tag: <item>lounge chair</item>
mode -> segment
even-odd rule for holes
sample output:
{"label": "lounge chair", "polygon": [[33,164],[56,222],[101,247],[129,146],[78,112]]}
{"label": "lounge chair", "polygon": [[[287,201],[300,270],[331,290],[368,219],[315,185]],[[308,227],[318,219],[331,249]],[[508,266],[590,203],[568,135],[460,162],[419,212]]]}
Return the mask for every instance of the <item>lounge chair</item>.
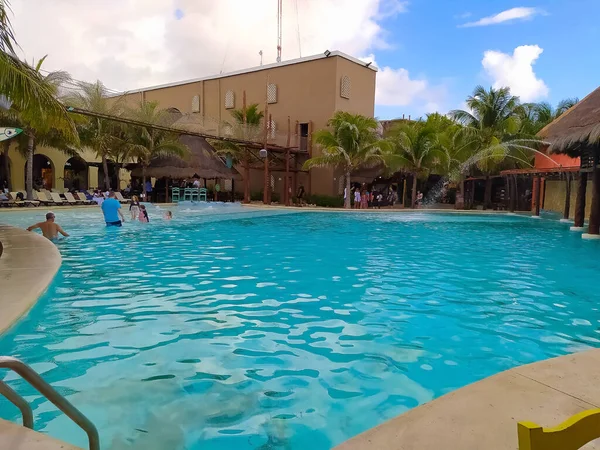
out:
{"label": "lounge chair", "polygon": [[180,188],[174,187],[172,189],[172,202],[177,203],[180,201]]}
{"label": "lounge chair", "polygon": [[56,205],[63,205],[64,203],[59,194],[55,192],[51,192],[50,195],[53,201]]}
{"label": "lounge chair", "polygon": [[202,200],[206,202],[207,200],[207,189],[205,188],[201,188],[199,189],[199,193],[198,200],[201,201],[203,201]]}
{"label": "lounge chair", "polygon": [[76,192],[75,195],[76,195],[76,199],[78,199],[84,204],[91,204],[92,202],[92,201],[87,199],[87,198],[83,192]]}
{"label": "lounge chair", "polygon": [[129,203],[132,201],[129,199],[125,199],[120,192],[116,191],[115,192],[115,196],[118,201],[122,203]]}
{"label": "lounge chair", "polygon": [[42,204],[47,205],[55,204],[55,202],[47,196],[46,192],[42,191],[34,191],[34,194],[37,198]]}
{"label": "lounge chair", "polygon": [[70,192],[66,192],[63,194],[65,197],[66,201],[70,204],[74,205],[79,204],[82,202],[74,197]]}
{"label": "lounge chair", "polygon": [[18,193],[16,192],[10,192],[9,195],[9,201],[13,200],[12,201],[12,203],[16,206],[39,206],[40,202],[35,200],[28,200],[26,199],[22,200],[18,200]]}

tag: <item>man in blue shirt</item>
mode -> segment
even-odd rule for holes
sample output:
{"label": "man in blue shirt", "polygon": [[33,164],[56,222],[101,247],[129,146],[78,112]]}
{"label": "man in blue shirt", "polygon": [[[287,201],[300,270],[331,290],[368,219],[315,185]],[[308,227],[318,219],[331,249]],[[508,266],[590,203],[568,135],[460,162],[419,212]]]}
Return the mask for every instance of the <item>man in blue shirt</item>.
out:
{"label": "man in blue shirt", "polygon": [[152,201],[152,185],[151,180],[147,180],[145,185],[146,197],[146,201]]}
{"label": "man in blue shirt", "polygon": [[109,194],[109,198],[104,201],[101,206],[104,217],[107,227],[113,226],[120,227],[122,226],[122,222],[126,222],[125,221],[123,214],[121,210],[121,206],[120,201],[116,200],[114,192],[111,191]]}

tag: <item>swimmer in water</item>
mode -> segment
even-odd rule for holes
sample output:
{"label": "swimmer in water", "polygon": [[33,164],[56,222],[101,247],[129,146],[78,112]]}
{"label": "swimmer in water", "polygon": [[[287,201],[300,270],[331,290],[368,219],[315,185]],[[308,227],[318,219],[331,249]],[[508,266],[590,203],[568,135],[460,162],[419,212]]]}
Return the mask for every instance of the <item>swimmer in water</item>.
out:
{"label": "swimmer in water", "polygon": [[164,219],[167,220],[171,220],[172,218],[172,212],[170,211],[166,211],[165,216],[164,214]]}
{"label": "swimmer in water", "polygon": [[27,228],[28,232],[38,228],[42,230],[43,236],[52,241],[57,241],[59,233],[68,238],[69,234],[64,231],[61,226],[55,223],[55,214],[49,211],[46,215],[46,221],[38,223]]}

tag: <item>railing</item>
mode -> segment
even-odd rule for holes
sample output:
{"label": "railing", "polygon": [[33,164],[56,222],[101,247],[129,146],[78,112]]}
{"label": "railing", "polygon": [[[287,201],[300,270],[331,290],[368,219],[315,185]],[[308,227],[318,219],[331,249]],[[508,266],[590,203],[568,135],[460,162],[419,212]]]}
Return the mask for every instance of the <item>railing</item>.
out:
{"label": "railing", "polygon": [[[89,450],[100,450],[99,437],[97,429],[89,419],[45,381],[29,366],[16,358],[0,356],[0,369],[8,369],[13,371],[19,375],[59,409],[81,428],[85,431],[88,437],[89,445]],[[30,406],[24,399],[5,383],[0,380],[0,395],[3,395],[21,411],[23,418],[23,426],[33,429],[33,414]]]}

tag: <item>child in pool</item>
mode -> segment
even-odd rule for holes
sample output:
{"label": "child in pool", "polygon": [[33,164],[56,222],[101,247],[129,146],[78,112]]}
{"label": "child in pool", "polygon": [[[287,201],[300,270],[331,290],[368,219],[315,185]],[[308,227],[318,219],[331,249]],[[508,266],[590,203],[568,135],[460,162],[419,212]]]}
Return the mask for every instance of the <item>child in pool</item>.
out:
{"label": "child in pool", "polygon": [[138,197],[134,195],[131,202],[130,207],[129,207],[131,215],[131,219],[132,221],[136,220],[139,216],[140,210],[140,204],[139,199]]}
{"label": "child in pool", "polygon": [[172,212],[170,211],[166,211],[165,216],[164,214],[164,219],[167,220],[171,220],[172,218]]}
{"label": "child in pool", "polygon": [[139,208],[140,208],[139,217],[139,221],[142,223],[148,223],[149,221],[149,219],[147,211],[144,205],[140,205]]}

